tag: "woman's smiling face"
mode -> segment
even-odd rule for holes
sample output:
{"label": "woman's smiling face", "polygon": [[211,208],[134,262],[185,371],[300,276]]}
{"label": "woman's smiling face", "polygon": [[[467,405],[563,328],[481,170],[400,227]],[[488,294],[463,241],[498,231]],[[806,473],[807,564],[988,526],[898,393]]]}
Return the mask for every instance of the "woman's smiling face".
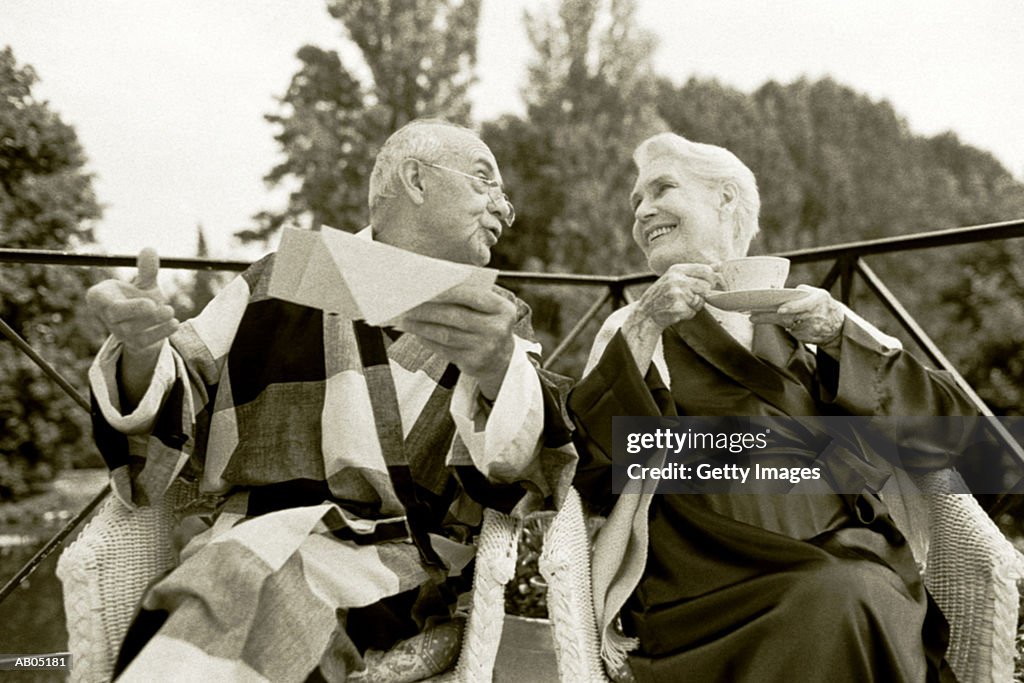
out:
{"label": "woman's smiling face", "polygon": [[675,158],[667,155],[658,157],[641,167],[631,197],[631,203],[634,213],[633,238],[646,255],[650,267],[659,276],[676,263],[695,263],[714,264],[724,260],[745,255],[737,252],[729,195],[720,188],[716,189],[689,174]]}

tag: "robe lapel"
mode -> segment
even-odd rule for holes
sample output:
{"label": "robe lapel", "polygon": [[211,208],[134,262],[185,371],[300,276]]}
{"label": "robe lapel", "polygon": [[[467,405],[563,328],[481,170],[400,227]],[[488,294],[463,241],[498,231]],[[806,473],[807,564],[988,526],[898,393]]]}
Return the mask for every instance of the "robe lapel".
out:
{"label": "robe lapel", "polygon": [[[666,330],[667,341],[671,341],[673,336],[714,367],[734,381],[752,392],[787,415],[807,415],[816,413],[815,403],[801,378],[796,377],[789,369],[797,349],[787,336],[773,326],[755,326],[754,353],[747,350],[720,326],[707,311],[702,309],[693,319],[675,324]],[[671,353],[666,343],[666,354]]]}

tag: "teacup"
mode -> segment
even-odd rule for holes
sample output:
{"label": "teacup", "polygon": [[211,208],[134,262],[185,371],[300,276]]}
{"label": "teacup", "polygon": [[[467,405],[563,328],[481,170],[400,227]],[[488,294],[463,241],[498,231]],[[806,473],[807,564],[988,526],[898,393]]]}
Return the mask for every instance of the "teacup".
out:
{"label": "teacup", "polygon": [[720,263],[720,273],[722,277],[724,289],[728,291],[754,290],[765,289],[779,289],[784,287],[789,270],[790,264],[789,260],[781,257],[767,256],[753,256],[727,260]]}

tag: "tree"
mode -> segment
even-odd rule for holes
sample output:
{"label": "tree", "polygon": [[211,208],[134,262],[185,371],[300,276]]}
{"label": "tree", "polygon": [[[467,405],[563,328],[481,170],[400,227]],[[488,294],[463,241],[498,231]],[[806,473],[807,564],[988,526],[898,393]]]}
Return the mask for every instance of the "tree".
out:
{"label": "tree", "polygon": [[[946,317],[940,344],[967,379],[996,414],[1024,416],[1024,349],[1020,342],[1024,329],[1024,245],[1020,239],[988,244],[977,244],[952,250],[940,276],[932,275],[940,305],[931,307],[928,312],[941,311]],[[986,223],[1024,217],[1024,187],[990,154],[963,144],[950,132],[921,142],[922,157],[929,160],[929,184],[933,189],[927,201],[946,210],[956,224]]]}
{"label": "tree", "polygon": [[[207,270],[196,270],[188,282],[183,282],[180,290],[171,296],[171,303],[179,320],[186,320],[200,313],[213,298],[224,284],[227,277],[225,273],[220,273]],[[196,225],[196,258],[209,258],[209,252],[204,231],[201,224]]]}
{"label": "tree", "polygon": [[524,91],[527,107],[526,118],[506,117],[484,126],[483,135],[501,164],[513,197],[522,204],[517,226],[498,247],[499,263],[553,271],[606,273],[625,272],[645,267],[632,246],[630,232],[632,217],[627,196],[633,180],[632,150],[643,138],[666,128],[655,112],[655,84],[651,59],[655,39],[635,23],[635,0],[595,2],[588,0],[562,0],[556,13],[526,13],[527,32],[536,55],[528,70],[528,83]]}
{"label": "tree", "polygon": [[[494,152],[517,210],[517,222],[496,247],[494,266],[536,271],[613,274],[647,269],[631,238],[632,215],[627,198],[635,175],[631,158],[632,149],[644,138],[666,128],[655,112],[655,83],[652,64],[654,38],[636,24],[634,0],[562,0],[555,11],[539,10],[525,15],[528,37],[535,51],[523,93],[527,108],[525,117],[506,116],[482,126],[482,136]],[[572,297],[561,287],[532,287],[519,290],[534,308],[534,322],[547,348],[552,348],[590,305],[589,297]],[[582,370],[588,335],[571,351],[557,367],[568,373]]]}
{"label": "tree", "polygon": [[316,228],[323,224],[353,232],[367,224],[366,203],[368,180],[377,150],[390,133],[412,119],[432,114],[465,124],[471,111],[467,96],[476,61],[476,32],[481,0],[393,0],[385,3],[374,0],[327,0],[328,12],[344,25],[351,41],[360,49],[371,76],[370,82],[362,82],[334,51],[306,45],[297,54],[302,64],[280,101],[280,111],[265,118],[280,129],[275,137],[286,157],[264,179],[272,187],[291,181],[298,186],[291,194],[287,208],[279,212],[264,211],[255,216],[256,227],[236,234],[242,241],[267,241],[283,226],[309,220]]}
{"label": "tree", "polygon": [[[0,245],[10,248],[73,249],[93,241],[92,224],[102,214],[93,192],[91,175],[84,170],[86,159],[75,133],[49,106],[31,95],[37,76],[29,66],[19,66],[9,46],[0,52]],[[0,500],[27,493],[32,482],[49,478],[55,470],[94,455],[88,416],[26,357],[5,340],[0,342]],[[90,273],[63,267],[5,265],[0,272],[0,317],[82,391],[87,363],[98,347],[99,331],[92,321],[80,317],[85,289],[94,281]]]}

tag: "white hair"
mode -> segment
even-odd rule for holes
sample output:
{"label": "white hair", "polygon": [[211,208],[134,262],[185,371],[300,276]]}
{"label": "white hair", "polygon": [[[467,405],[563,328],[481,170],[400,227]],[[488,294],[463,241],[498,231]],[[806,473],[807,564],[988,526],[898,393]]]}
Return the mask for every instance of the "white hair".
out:
{"label": "white hair", "polygon": [[378,153],[370,177],[368,203],[371,212],[378,208],[383,199],[396,196],[396,189],[399,167],[405,159],[412,158],[431,163],[440,163],[446,152],[450,151],[450,143],[438,134],[440,129],[447,128],[464,131],[476,137],[476,133],[468,128],[440,119],[432,118],[412,120],[397,130],[387,139]]}
{"label": "white hair", "polygon": [[633,159],[638,168],[650,163],[656,159],[667,156],[673,158],[692,176],[716,188],[729,181],[735,183],[738,192],[736,209],[734,216],[735,240],[747,247],[759,230],[758,218],[760,207],[760,198],[754,174],[739,158],[725,148],[709,144],[693,142],[675,133],[662,133],[646,139],[634,150]]}

